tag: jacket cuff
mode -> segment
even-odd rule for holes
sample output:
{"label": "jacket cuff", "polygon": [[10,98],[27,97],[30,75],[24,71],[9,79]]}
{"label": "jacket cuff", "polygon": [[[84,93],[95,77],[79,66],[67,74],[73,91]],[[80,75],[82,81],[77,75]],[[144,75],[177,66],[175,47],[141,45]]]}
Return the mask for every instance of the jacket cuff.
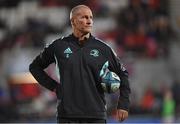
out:
{"label": "jacket cuff", "polygon": [[124,98],[124,100],[120,99],[118,102],[117,109],[122,109],[128,111],[129,111],[129,100],[125,100]]}

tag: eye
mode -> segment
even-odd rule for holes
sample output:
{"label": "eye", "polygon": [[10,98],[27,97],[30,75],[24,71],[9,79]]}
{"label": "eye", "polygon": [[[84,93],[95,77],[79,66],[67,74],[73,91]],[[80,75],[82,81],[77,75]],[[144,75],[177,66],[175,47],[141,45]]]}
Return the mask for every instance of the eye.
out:
{"label": "eye", "polygon": [[84,19],[93,19],[93,17],[91,16],[86,15],[81,17]]}
{"label": "eye", "polygon": [[87,14],[86,16],[84,16],[85,19],[89,19],[88,18]]}

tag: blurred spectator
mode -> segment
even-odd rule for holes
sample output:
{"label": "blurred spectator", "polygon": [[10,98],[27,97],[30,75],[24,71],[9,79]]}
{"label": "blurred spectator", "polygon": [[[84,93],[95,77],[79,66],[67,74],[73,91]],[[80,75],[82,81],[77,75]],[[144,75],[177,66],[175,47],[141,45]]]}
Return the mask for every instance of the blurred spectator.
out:
{"label": "blurred spectator", "polygon": [[157,50],[158,52],[158,46],[156,40],[152,37],[148,37],[146,43],[147,41],[146,45],[147,49],[146,50],[146,55],[151,58],[156,58],[158,53]]}
{"label": "blurred spectator", "polygon": [[162,110],[162,119],[164,120],[161,120],[165,123],[173,123],[175,118],[174,119],[175,111],[175,102],[173,98],[171,90],[167,89],[164,93],[165,93],[164,96]]}
{"label": "blurred spectator", "polygon": [[169,53],[169,41],[172,37],[173,36],[173,32],[170,26],[168,18],[165,16],[159,16],[157,19],[157,28],[155,33],[156,33],[157,42],[158,42],[160,50],[162,50],[162,55],[165,55],[163,56],[168,57]]}
{"label": "blurred spectator", "polygon": [[145,92],[141,102],[141,105],[143,112],[148,113],[152,113],[153,112],[153,108],[155,103],[155,99],[154,94],[152,88],[148,87],[148,88]]}
{"label": "blurred spectator", "polygon": [[130,9],[132,8],[123,8],[125,9],[121,10],[119,15],[118,16],[118,17],[117,21],[119,22],[117,22],[119,26],[125,30],[135,30],[136,27],[138,22],[137,18],[134,11],[132,10]]}

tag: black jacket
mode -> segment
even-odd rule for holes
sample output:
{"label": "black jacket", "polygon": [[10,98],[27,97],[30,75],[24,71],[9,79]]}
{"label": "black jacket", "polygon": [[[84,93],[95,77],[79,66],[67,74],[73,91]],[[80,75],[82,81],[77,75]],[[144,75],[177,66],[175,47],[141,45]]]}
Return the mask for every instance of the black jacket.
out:
{"label": "black jacket", "polygon": [[[73,118],[95,118],[106,119],[106,104],[104,96],[104,92],[100,84],[101,83],[101,79],[99,75],[103,65],[107,62],[109,63],[109,69],[119,75],[121,79],[120,95],[117,108],[127,110],[129,109],[129,98],[130,90],[128,78],[128,73],[122,65],[114,54],[111,48],[107,45],[98,39],[97,39],[91,35],[87,40],[83,46],[80,45],[78,40],[74,35],[70,35],[60,39],[55,40],[53,43],[46,47],[44,49],[34,60],[30,65],[30,71],[37,81],[43,86],[52,91],[56,90],[57,96],[61,101],[58,106],[58,116],[64,118],[64,117]],[[48,76],[44,71],[47,66],[54,62],[55,62],[59,70],[60,80],[60,84]]]}

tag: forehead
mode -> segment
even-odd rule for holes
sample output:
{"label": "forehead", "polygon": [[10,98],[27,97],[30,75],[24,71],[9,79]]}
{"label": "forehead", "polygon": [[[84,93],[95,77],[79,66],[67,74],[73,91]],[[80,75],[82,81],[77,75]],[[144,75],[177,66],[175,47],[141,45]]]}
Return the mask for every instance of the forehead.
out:
{"label": "forehead", "polygon": [[76,16],[88,15],[92,16],[92,12],[89,8],[81,7],[83,8],[78,8],[75,13],[75,17]]}

